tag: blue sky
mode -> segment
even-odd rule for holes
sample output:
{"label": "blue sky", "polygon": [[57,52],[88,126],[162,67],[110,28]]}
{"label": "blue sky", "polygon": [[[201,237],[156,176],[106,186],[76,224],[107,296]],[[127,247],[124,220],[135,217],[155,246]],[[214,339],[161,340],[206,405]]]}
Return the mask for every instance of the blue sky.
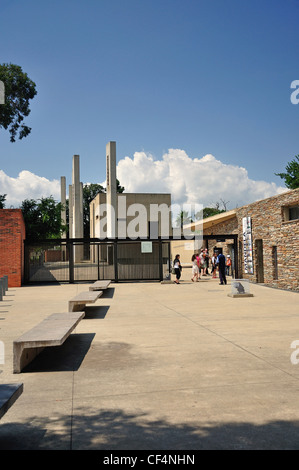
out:
{"label": "blue sky", "polygon": [[[191,162],[211,153],[221,164],[246,168],[250,179],[283,185],[283,181],[273,173],[283,171],[288,162],[299,153],[299,106],[291,103],[291,81],[299,79],[298,56],[298,34],[299,0],[293,0],[84,0],[36,1],[0,0],[0,31],[1,49],[0,62],[19,64],[36,84],[38,93],[31,103],[31,113],[25,122],[32,127],[31,135],[20,141],[10,144],[8,132],[0,130],[0,169],[10,178],[16,178],[22,169],[53,181],[65,175],[70,183],[73,154],[80,154],[81,181],[99,183],[105,181],[105,145],[110,140],[117,141],[117,159],[122,162],[125,157],[132,159],[136,151],[152,155],[154,160],[161,161],[171,148],[183,150]],[[134,189],[133,182],[120,181],[124,185]],[[143,175],[141,181],[150,181],[151,175]]]}

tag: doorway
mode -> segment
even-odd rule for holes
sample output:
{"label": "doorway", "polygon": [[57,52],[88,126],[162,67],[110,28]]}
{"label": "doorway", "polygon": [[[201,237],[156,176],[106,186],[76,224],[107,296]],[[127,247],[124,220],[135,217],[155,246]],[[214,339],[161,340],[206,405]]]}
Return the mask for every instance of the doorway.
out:
{"label": "doorway", "polygon": [[[238,245],[238,234],[225,234],[223,235],[203,235],[203,239],[205,242],[206,248],[209,248],[209,241],[211,241],[210,246],[212,243],[213,251],[217,250],[219,254],[223,252],[223,247],[218,244],[223,243],[230,241],[228,244],[229,248],[230,255],[232,260],[232,264],[231,273],[233,278],[237,279],[239,276],[239,268]],[[216,245],[212,242],[216,241]]]}
{"label": "doorway", "polygon": [[264,283],[264,271],[263,252],[263,240],[261,239],[257,239],[259,240],[255,240],[256,254],[256,261],[257,279],[257,283]]}

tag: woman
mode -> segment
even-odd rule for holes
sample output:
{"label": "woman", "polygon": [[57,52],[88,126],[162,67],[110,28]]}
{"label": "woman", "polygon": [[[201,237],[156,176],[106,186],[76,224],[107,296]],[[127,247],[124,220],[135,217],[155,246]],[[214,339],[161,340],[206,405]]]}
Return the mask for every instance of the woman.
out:
{"label": "woman", "polygon": [[198,264],[197,263],[197,259],[195,254],[193,254],[192,259],[192,271],[193,277],[192,275],[191,281],[194,282],[194,277],[196,280],[196,282],[198,282],[199,272]]}
{"label": "woman", "polygon": [[177,284],[181,283],[179,281],[179,280],[181,276],[181,272],[182,268],[180,261],[180,256],[181,255],[177,254],[173,263],[174,268],[175,270],[176,280],[174,282]]}
{"label": "woman", "polygon": [[212,278],[215,279],[217,277],[216,272],[217,269],[216,266],[217,255],[214,251],[212,258]]}
{"label": "woman", "polygon": [[227,255],[226,266],[226,275],[230,275],[230,269],[232,265],[232,262],[230,256],[231,255]]}

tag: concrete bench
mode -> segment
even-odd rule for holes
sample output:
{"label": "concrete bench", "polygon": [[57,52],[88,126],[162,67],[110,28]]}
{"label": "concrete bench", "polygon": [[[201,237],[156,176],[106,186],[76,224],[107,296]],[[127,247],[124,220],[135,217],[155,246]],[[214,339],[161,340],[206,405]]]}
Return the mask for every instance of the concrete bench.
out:
{"label": "concrete bench", "polygon": [[108,288],[111,282],[111,280],[99,280],[92,284],[93,285],[89,287],[89,291],[95,291],[104,290]]}
{"label": "concrete bench", "polygon": [[19,397],[22,394],[23,390],[23,385],[24,384],[21,383],[17,384],[1,384],[0,387],[0,420],[3,416]]}
{"label": "concrete bench", "polygon": [[40,323],[13,342],[13,372],[18,373],[38,355],[45,347],[58,346],[62,345],[84,316],[85,312],[77,312],[75,313],[67,312],[65,313],[56,313],[49,316]]}
{"label": "concrete bench", "polygon": [[69,312],[74,312],[79,310],[84,310],[85,307],[87,303],[93,303],[104,293],[101,291],[84,291],[86,292],[82,292],[70,300],[69,301]]}

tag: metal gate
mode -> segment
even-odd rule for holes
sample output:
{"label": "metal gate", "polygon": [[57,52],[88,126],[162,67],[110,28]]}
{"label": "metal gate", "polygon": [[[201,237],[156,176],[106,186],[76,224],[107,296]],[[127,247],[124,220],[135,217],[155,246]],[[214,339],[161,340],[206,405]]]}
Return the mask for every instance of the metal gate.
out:
{"label": "metal gate", "polygon": [[162,280],[169,273],[170,263],[170,241],[160,240],[134,241],[130,240],[102,241],[95,239],[64,239],[54,240],[25,241],[24,278],[25,283],[77,282],[110,279],[114,281],[143,280]]}

